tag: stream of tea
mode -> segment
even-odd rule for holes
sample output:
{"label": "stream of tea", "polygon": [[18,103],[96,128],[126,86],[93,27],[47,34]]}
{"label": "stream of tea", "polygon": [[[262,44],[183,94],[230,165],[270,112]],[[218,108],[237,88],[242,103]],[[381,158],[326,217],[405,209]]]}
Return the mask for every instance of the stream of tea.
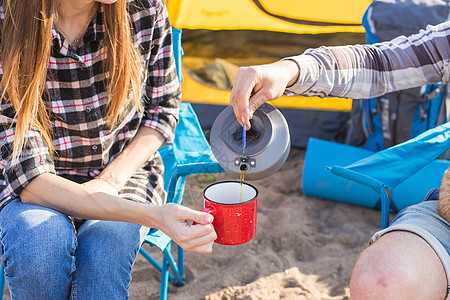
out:
{"label": "stream of tea", "polygon": [[[242,203],[243,186],[244,180],[244,176],[245,172],[241,167],[240,169],[241,174],[240,177],[240,203]],[[247,125],[243,124],[243,137],[242,135],[243,143],[243,157],[245,157],[246,139],[246,126]]]}
{"label": "stream of tea", "polygon": [[245,171],[241,170],[240,181],[240,203],[242,203],[243,185],[244,179],[244,172]]}

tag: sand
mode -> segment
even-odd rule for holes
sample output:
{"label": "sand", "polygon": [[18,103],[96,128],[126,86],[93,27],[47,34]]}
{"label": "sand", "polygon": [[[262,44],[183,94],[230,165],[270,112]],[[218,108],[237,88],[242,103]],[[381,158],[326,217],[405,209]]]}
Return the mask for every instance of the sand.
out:
{"label": "sand", "polygon": [[[216,244],[212,254],[201,254],[185,251],[186,285],[181,287],[169,286],[169,299],[204,299],[208,300],[257,299],[349,299],[348,283],[353,265],[360,252],[366,248],[369,238],[380,226],[380,211],[305,196],[302,191],[301,182],[304,150],[292,149],[286,164],[276,173],[267,178],[251,182],[259,191],[258,201],[257,230],[255,238],[247,244],[236,246],[225,246]],[[139,255],[133,270],[133,278],[130,289],[130,299],[159,299],[159,285],[160,275]],[[193,176],[188,179],[184,205],[198,209],[202,208],[201,191],[208,183],[228,179],[228,175],[224,173],[211,176]]]}

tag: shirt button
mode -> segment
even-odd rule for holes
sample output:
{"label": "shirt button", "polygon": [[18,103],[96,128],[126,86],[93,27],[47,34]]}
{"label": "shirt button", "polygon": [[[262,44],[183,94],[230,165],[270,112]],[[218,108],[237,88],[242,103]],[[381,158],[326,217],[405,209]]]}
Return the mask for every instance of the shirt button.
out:
{"label": "shirt button", "polygon": [[97,148],[97,145],[93,145],[92,148],[93,150],[97,150],[98,146]]}

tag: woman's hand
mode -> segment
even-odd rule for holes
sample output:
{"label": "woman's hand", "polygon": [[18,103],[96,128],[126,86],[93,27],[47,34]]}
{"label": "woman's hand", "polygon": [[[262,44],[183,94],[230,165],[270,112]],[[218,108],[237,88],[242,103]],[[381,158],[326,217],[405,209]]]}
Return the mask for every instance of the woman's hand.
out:
{"label": "woman's hand", "polygon": [[240,124],[246,124],[247,128],[250,128],[250,120],[259,106],[268,101],[274,100],[280,97],[287,87],[295,83],[299,74],[299,68],[296,62],[289,60],[283,60],[271,64],[256,66],[239,68],[231,94],[230,101],[237,119]]}
{"label": "woman's hand", "polygon": [[179,245],[184,249],[204,253],[211,253],[212,251],[213,243],[217,236],[212,225],[213,217],[209,214],[190,209],[184,206],[171,203],[161,206],[161,219],[159,228],[170,237]]}

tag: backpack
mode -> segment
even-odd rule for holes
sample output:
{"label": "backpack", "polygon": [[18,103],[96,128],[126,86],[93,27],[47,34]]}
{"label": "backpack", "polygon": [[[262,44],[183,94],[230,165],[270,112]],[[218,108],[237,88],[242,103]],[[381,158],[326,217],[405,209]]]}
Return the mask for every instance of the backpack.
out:
{"label": "backpack", "polygon": [[[449,121],[450,99],[448,92],[449,86],[440,83],[389,93],[377,98],[358,100],[353,100],[351,114],[351,123],[347,143],[357,146],[362,146],[373,151],[378,151],[403,142],[418,135],[423,132]],[[410,35],[415,33],[429,25],[436,25],[449,19],[450,6],[448,0],[374,0],[364,15],[362,23],[366,31],[366,41],[370,44],[390,40],[401,35]]]}

